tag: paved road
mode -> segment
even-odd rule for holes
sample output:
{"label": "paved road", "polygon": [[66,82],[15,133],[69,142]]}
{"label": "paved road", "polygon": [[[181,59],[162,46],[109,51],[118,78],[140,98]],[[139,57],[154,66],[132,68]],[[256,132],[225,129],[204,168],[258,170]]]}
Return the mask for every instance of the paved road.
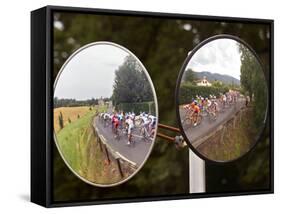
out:
{"label": "paved road", "polygon": [[[196,141],[203,137],[208,135],[221,125],[228,121],[230,118],[244,106],[245,106],[245,102],[244,98],[239,98],[236,104],[234,104],[226,108],[222,111],[222,106],[221,106],[218,101],[219,107],[218,105],[219,112],[216,120],[214,121],[210,121],[207,116],[203,116],[203,118],[201,124],[195,127],[194,127],[188,128],[190,129],[185,128],[185,133],[189,140],[190,140],[191,144],[196,144]],[[182,119],[183,119],[185,114],[185,110],[181,107],[180,110],[180,114]],[[183,127],[185,127],[184,125],[183,123]]]}
{"label": "paved road", "polygon": [[152,142],[147,142],[142,139],[140,135],[140,128],[136,128],[132,131],[133,135],[134,146],[128,146],[127,143],[128,141],[127,136],[121,133],[120,135],[121,137],[119,141],[115,139],[111,129],[111,126],[105,127],[98,117],[96,117],[93,124],[95,124],[96,128],[98,128],[100,135],[102,135],[110,146],[117,152],[118,152],[127,159],[135,163],[137,165],[135,166],[140,166],[144,160],[149,151],[150,147],[152,146]]}

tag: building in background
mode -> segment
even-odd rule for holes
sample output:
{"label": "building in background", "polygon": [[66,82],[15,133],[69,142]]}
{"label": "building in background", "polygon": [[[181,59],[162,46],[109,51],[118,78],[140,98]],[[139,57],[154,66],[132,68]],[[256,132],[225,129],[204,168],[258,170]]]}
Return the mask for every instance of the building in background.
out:
{"label": "building in background", "polygon": [[199,80],[196,82],[197,86],[212,86],[212,85],[207,79],[205,75],[203,78],[204,79]]}

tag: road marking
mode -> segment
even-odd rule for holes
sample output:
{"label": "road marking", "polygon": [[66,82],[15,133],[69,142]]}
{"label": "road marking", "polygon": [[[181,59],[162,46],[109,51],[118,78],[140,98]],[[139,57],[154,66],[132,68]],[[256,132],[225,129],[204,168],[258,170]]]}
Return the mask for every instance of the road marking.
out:
{"label": "road marking", "polygon": [[139,135],[132,134],[132,136],[140,138],[143,138],[143,136],[139,136]]}
{"label": "road marking", "polygon": [[119,156],[120,156],[120,158],[128,162],[132,165],[136,166],[138,165],[134,162],[128,159],[122,155],[118,152],[115,153]]}
{"label": "road marking", "polygon": [[99,135],[101,139],[102,137],[102,141],[105,143],[107,143],[107,141],[104,136],[100,134],[101,135]]}
{"label": "road marking", "polygon": [[118,157],[129,163],[135,167],[138,165],[134,162],[125,157],[118,152],[114,150],[111,146],[111,145],[108,144],[107,141],[103,135],[99,133],[99,131],[97,127],[95,127],[98,135],[102,141],[111,152],[112,155],[115,156],[116,159]]}
{"label": "road marking", "polygon": [[[133,137],[135,137],[143,139],[145,138],[142,136],[132,134]],[[148,139],[153,141],[153,138],[149,137]]]}

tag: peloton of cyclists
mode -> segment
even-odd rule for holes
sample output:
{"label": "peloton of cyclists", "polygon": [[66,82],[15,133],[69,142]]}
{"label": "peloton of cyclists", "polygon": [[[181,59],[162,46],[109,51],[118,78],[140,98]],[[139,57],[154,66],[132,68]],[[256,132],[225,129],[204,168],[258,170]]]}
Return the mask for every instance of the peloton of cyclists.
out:
{"label": "peloton of cyclists", "polygon": [[193,123],[193,127],[198,125],[198,119],[200,114],[202,114],[202,116],[210,115],[211,116],[216,120],[219,110],[219,106],[218,102],[220,103],[222,108],[225,108],[226,105],[230,105],[235,103],[237,102],[240,95],[239,91],[231,90],[227,91],[229,92],[224,93],[220,93],[218,98],[214,95],[210,94],[208,97],[203,97],[199,95],[196,95],[195,98],[192,98],[192,102],[183,106],[183,107],[187,114],[188,119],[190,116]]}
{"label": "peloton of cyclists", "polygon": [[[120,134],[119,130],[121,130],[124,134],[126,133],[128,140],[127,145],[131,145],[132,143],[132,133],[133,129],[137,126],[141,128],[141,131],[145,131],[146,133],[147,138],[150,138],[154,136],[157,119],[156,117],[150,114],[148,114],[144,112],[140,113],[140,115],[136,116],[137,115],[133,112],[126,112],[126,113],[122,111],[117,111],[110,113],[104,112],[99,115],[101,120],[103,120],[104,124],[111,124],[112,133],[114,134],[114,138],[119,138]],[[136,121],[140,122],[136,125]]]}
{"label": "peloton of cyclists", "polygon": [[194,100],[193,98],[191,103],[184,106],[184,108],[187,112],[191,112],[190,115],[190,116],[192,119],[193,126],[197,126],[199,121],[199,115],[205,112],[211,114],[213,114],[215,118],[216,118],[218,110],[218,104],[216,101],[216,96],[210,95],[210,99],[207,97],[205,98],[201,96],[196,95],[195,99]]}

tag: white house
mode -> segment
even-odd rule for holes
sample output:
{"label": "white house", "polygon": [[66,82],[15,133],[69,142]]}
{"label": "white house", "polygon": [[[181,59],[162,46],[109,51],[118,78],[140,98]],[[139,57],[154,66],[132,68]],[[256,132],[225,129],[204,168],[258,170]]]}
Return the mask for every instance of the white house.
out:
{"label": "white house", "polygon": [[198,85],[196,86],[212,86],[212,85],[207,79],[205,75],[203,78],[204,79],[198,80],[196,84]]}

